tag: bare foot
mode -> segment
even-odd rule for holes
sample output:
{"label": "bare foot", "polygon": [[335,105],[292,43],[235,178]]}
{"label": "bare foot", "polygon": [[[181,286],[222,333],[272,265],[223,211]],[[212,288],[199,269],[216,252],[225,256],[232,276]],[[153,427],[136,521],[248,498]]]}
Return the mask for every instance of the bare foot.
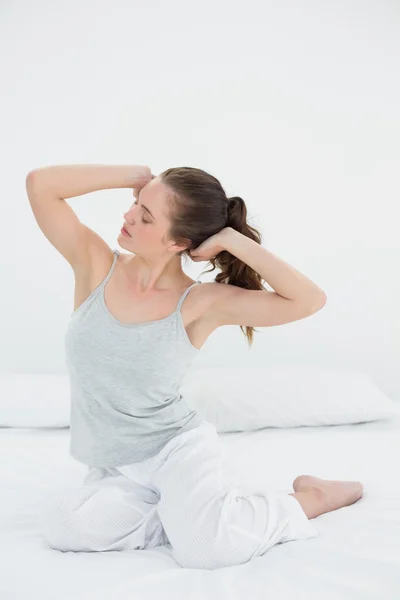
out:
{"label": "bare foot", "polygon": [[351,505],[361,498],[363,494],[363,484],[358,481],[347,481],[327,480],[309,475],[300,475],[294,480],[293,485],[295,492],[301,492],[316,488],[322,492],[322,497],[327,506],[325,512],[333,511],[345,506]]}

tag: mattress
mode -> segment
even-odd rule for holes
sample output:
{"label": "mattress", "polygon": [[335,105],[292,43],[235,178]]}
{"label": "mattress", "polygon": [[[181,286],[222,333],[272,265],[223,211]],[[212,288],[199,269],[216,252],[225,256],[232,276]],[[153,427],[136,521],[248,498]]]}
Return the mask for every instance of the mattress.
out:
{"label": "mattress", "polygon": [[277,544],[262,555],[240,565],[212,570],[182,568],[172,558],[170,545],[143,550],[95,552],[60,552],[49,546],[40,529],[38,516],[55,494],[81,484],[88,468],[69,456],[70,428],[38,429],[0,428],[1,489],[0,500],[0,598],[4,600],[25,599],[90,600],[138,598],[145,600],[206,598],[211,599],[282,599],[289,598],[313,600],[348,599],[365,599],[394,600],[400,598],[400,482],[397,469],[400,453],[400,416],[390,420],[346,425],[286,428],[265,428],[254,432],[219,433],[224,449],[224,479],[234,487],[240,486],[247,491],[262,485],[271,491],[293,492],[292,483],[296,476],[305,473],[332,480],[358,480],[364,484],[364,496],[354,504],[320,516],[312,520],[319,532],[318,537]]}

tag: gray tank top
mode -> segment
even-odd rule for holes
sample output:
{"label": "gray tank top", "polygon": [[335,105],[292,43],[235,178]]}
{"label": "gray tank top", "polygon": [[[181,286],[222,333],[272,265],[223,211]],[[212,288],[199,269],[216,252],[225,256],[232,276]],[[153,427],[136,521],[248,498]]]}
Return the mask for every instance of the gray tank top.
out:
{"label": "gray tank top", "polygon": [[181,297],[174,312],[165,318],[148,322],[133,324],[122,323],[111,314],[106,305],[104,297],[104,288],[113,273],[119,253],[115,248],[113,263],[108,274],[100,284],[72,314],[65,334],[65,356],[69,374],[71,399],[70,412],[70,454],[77,460],[90,466],[116,467],[143,460],[157,454],[167,442],[178,434],[195,428],[204,422],[198,413],[187,405],[179,391],[184,376],[199,350],[192,345],[183,324],[181,306],[187,294],[200,280],[189,286]]}

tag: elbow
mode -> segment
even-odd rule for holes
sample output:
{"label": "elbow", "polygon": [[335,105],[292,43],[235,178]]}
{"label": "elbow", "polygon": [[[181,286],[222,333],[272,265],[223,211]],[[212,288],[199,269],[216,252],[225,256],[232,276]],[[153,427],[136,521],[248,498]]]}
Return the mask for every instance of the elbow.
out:
{"label": "elbow", "polygon": [[31,188],[36,181],[37,179],[37,170],[33,170],[27,173],[25,181],[26,189]]}
{"label": "elbow", "polygon": [[325,305],[327,301],[327,296],[323,291],[322,293],[318,294],[312,303],[313,311],[314,312],[315,312],[322,309]]}
{"label": "elbow", "polygon": [[36,188],[40,184],[41,187],[43,187],[43,184],[47,181],[43,172],[43,168],[40,168],[29,171],[26,176],[25,183],[26,189],[27,191],[31,189]]}

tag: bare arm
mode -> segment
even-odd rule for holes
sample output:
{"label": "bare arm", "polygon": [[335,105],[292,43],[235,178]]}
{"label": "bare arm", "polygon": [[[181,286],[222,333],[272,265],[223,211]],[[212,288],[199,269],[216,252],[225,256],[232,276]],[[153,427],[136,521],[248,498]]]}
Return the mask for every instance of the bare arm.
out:
{"label": "bare arm", "polygon": [[[217,240],[214,244],[218,251],[221,246],[254,269],[276,291],[262,290],[250,290],[231,285],[222,285],[217,288],[219,293],[212,308],[214,320],[220,325],[237,325],[253,327],[265,327],[285,324],[308,317],[319,310],[326,304],[327,295],[320,287],[299,271],[259,244],[230,227],[226,227],[214,236]],[[203,254],[207,251],[203,248]]]}
{"label": "bare arm", "polygon": [[326,300],[326,294],[319,286],[302,273],[273,253],[251,239],[230,227],[226,227],[220,232],[223,246],[225,249],[255,270],[281,297],[292,300],[308,303],[318,303]]}
{"label": "bare arm", "polygon": [[59,165],[39,168],[29,172],[26,178],[26,189],[32,211],[38,225],[45,236],[70,264],[76,273],[87,273],[91,270],[92,257],[100,253],[109,251],[108,245],[95,231],[83,224],[65,199],[104,189],[144,187],[151,179],[151,171],[149,167],[137,165]]}
{"label": "bare arm", "polygon": [[152,178],[151,170],[148,166],[138,165],[112,165],[90,164],[78,164],[74,165],[59,165],[42,167],[29,172],[26,179],[27,189],[39,188],[47,194],[51,194],[54,198],[65,199],[104,189],[129,188],[144,187]]}

